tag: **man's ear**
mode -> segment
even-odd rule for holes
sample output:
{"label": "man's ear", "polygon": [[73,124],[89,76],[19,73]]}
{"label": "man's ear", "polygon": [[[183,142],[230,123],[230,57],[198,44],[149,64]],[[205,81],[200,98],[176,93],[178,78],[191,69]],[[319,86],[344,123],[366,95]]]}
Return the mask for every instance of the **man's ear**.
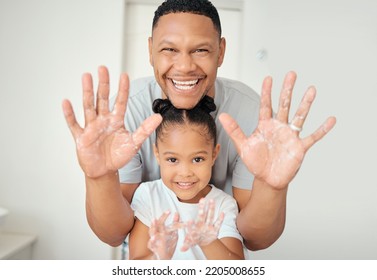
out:
{"label": "man's ear", "polygon": [[218,61],[218,66],[219,68],[222,64],[224,60],[226,47],[226,41],[224,37],[223,36],[220,40],[220,47]]}
{"label": "man's ear", "polygon": [[159,165],[160,165],[160,162],[158,149],[155,143],[153,145],[153,152],[156,159]]}
{"label": "man's ear", "polygon": [[220,149],[220,144],[218,144],[214,147],[213,152],[213,160],[212,165],[214,164],[217,157],[219,153]]}
{"label": "man's ear", "polygon": [[148,39],[148,43],[149,57],[149,61],[152,67],[153,67],[153,62],[152,47],[152,43],[153,45],[152,39],[153,41],[152,37],[149,37]]}

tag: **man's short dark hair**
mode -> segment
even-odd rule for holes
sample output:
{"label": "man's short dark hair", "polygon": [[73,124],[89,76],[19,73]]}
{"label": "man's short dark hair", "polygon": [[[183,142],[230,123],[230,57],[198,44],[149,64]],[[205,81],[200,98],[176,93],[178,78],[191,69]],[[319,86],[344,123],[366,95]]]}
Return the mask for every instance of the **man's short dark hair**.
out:
{"label": "man's short dark hair", "polygon": [[219,16],[217,10],[211,2],[207,0],[166,0],[159,6],[155,12],[152,25],[152,32],[161,16],[172,13],[190,13],[204,16],[209,17],[212,21],[216,30],[218,31],[220,38],[221,36],[221,25]]}

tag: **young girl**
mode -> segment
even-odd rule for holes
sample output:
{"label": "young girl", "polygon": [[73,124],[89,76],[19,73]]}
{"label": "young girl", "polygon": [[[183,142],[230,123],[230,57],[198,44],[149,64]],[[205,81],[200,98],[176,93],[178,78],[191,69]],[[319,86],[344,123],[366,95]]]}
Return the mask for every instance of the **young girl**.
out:
{"label": "young girl", "polygon": [[190,110],[177,109],[166,99],[159,99],[154,102],[153,107],[154,112],[162,114],[163,120],[156,130],[156,142],[154,148],[154,153],[160,166],[161,179],[150,182],[142,183],[135,192],[131,205],[135,214],[135,224],[130,234],[129,241],[129,253],[130,259],[244,259],[242,239],[236,227],[237,204],[231,196],[209,184],[212,168],[220,148],[216,141],[216,125],[209,113],[217,109],[211,97],[205,96],[197,106]]}

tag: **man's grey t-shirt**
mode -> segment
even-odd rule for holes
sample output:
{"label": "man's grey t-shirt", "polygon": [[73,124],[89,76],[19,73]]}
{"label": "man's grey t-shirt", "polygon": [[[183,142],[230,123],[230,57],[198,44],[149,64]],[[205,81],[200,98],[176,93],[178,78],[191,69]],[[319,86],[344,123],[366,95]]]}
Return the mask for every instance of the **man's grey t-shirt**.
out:
{"label": "man's grey t-shirt", "polygon": [[[257,126],[259,111],[260,98],[258,94],[246,85],[240,82],[223,78],[217,78],[215,85],[215,97],[216,111],[211,113],[215,120],[217,128],[218,143],[220,144],[220,151],[212,170],[212,177],[210,183],[232,195],[232,186],[243,189],[250,190],[252,186],[253,176],[248,170],[238,155],[234,145],[221,124],[218,119],[219,115],[224,112],[232,116],[237,122],[247,136],[251,134]],[[146,118],[153,114],[152,107],[153,101],[158,98],[162,98],[161,88],[152,76],[146,78],[138,79],[131,82],[126,114],[125,119],[125,127],[131,132],[136,130]],[[155,133],[152,134],[143,144],[141,148],[134,158],[124,167],[119,170],[120,183],[137,183],[155,180],[160,178],[160,173],[158,164],[153,153],[153,145],[155,142]]]}

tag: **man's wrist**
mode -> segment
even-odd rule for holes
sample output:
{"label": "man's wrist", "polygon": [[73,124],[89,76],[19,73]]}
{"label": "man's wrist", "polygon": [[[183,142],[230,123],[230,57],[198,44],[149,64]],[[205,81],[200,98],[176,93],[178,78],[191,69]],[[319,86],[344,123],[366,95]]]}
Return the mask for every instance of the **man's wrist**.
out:
{"label": "man's wrist", "polygon": [[279,193],[280,192],[286,192],[288,188],[289,185],[288,184],[286,185],[278,186],[274,186],[263,180],[256,178],[255,177],[253,184],[253,188],[262,188],[265,190],[271,190],[271,191]]}
{"label": "man's wrist", "polygon": [[118,171],[111,171],[113,172],[109,172],[101,176],[97,177],[92,177],[85,175],[85,179],[87,183],[89,183],[93,185],[100,185],[112,183],[116,182],[119,183],[119,176]]}

